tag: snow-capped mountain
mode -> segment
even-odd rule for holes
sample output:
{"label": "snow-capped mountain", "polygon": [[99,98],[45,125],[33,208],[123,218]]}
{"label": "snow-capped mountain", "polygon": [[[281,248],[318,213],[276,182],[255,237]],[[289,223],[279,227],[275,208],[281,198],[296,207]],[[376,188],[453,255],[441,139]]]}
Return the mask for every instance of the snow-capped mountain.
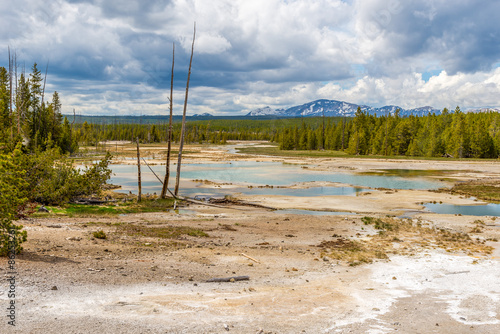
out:
{"label": "snow-capped mountain", "polygon": [[204,113],[200,114],[195,114],[191,117],[213,117],[213,115],[209,113]]}
{"label": "snow-capped mountain", "polygon": [[280,115],[286,110],[282,109],[273,109],[268,106],[265,107],[256,109],[247,114],[246,116],[254,116],[273,115]]}
{"label": "snow-capped mountain", "polygon": [[350,117],[354,116],[359,106],[362,110],[372,114],[383,115],[395,113],[397,109],[401,109],[399,113],[401,116],[412,115],[419,116],[426,115],[429,113],[434,113],[439,114],[441,111],[432,107],[427,106],[413,109],[404,109],[397,106],[386,106],[378,108],[363,105],[359,105],[341,101],[321,99],[297,106],[286,109],[274,109],[267,107],[254,110],[247,114],[247,116],[254,116],[271,115],[287,117],[299,117],[322,116],[324,112],[324,116],[345,116]]}
{"label": "snow-capped mountain", "polygon": [[468,109],[467,112],[476,113],[492,111],[493,112],[500,112],[500,109],[494,108],[478,108],[476,109]]}

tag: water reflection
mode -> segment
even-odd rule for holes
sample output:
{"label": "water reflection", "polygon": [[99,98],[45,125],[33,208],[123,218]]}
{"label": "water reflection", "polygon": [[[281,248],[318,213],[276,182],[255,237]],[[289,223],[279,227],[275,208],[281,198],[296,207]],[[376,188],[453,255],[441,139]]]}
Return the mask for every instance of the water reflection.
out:
{"label": "water reflection", "polygon": [[425,205],[426,209],[432,212],[440,214],[455,214],[477,216],[500,216],[500,204],[475,205],[461,205],[443,204],[439,204],[427,203]]}
{"label": "water reflection", "polygon": [[[205,190],[191,186],[187,188],[195,188],[196,190],[186,188],[188,180],[207,180],[219,183],[228,183],[241,186],[234,190],[220,189],[210,189],[210,194],[235,193],[239,192],[247,194],[269,195],[312,196],[341,195],[351,195],[365,191],[361,187],[400,189],[436,189],[446,185],[438,181],[422,177],[414,177],[410,178],[397,176],[377,175],[365,175],[328,171],[316,171],[302,168],[298,165],[273,162],[231,161],[226,163],[184,164],[182,170],[181,179],[184,183],[181,187],[183,195],[190,195],[194,193],[206,193]],[[113,175],[109,183],[123,185],[122,191],[137,192],[137,165],[110,165]],[[147,167],[142,169],[143,192],[157,193],[161,192],[161,185]],[[303,182],[327,182],[348,184],[354,187],[314,187],[306,189],[291,189],[275,188],[279,186],[289,186]],[[152,169],[162,178],[165,172],[165,165],[152,165]],[[169,179],[174,180],[176,176],[175,170],[171,175]],[[267,186],[274,188],[255,188],[255,186]],[[253,188],[247,188],[251,184]]]}

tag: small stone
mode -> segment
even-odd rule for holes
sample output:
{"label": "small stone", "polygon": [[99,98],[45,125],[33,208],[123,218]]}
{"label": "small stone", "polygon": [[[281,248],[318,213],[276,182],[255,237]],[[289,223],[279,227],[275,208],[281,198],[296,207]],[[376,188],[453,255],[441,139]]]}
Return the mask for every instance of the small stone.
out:
{"label": "small stone", "polygon": [[329,259],[325,256],[324,258],[323,256],[323,261],[328,262],[329,262]]}
{"label": "small stone", "polygon": [[49,213],[49,210],[45,207],[42,205],[38,210],[38,212],[42,212]]}
{"label": "small stone", "polygon": [[257,291],[252,287],[251,287],[247,289],[249,290],[247,291],[253,292]]}
{"label": "small stone", "polygon": [[397,279],[394,275],[392,278],[393,280],[397,280]]}
{"label": "small stone", "polygon": [[229,331],[229,326],[226,324],[224,324],[224,327],[226,331]]}
{"label": "small stone", "polygon": [[294,267],[290,270],[294,271],[298,271],[298,269]]}
{"label": "small stone", "polygon": [[377,312],[381,310],[378,308],[372,308],[372,311],[376,311]]}
{"label": "small stone", "polygon": [[50,289],[53,290],[58,290],[57,286],[54,286]]}
{"label": "small stone", "polygon": [[235,282],[235,279],[233,278],[232,277],[229,281],[233,283]]}

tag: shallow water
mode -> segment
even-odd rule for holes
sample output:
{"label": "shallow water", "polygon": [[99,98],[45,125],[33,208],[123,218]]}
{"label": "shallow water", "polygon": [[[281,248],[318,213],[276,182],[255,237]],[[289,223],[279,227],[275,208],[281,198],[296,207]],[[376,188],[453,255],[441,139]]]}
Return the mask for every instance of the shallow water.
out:
{"label": "shallow water", "polygon": [[[405,177],[381,175],[363,175],[348,173],[324,171],[315,171],[303,168],[299,165],[289,164],[284,164],[280,162],[261,162],[234,161],[225,163],[185,164],[182,169],[181,180],[185,181],[192,180],[208,180],[219,183],[229,183],[242,186],[235,189],[220,189],[186,188],[186,184],[181,185],[181,195],[203,194],[222,195],[241,192],[245,194],[305,196],[352,195],[364,191],[361,187],[400,189],[435,189],[446,186],[439,181],[423,177]],[[110,166],[114,174],[111,178],[110,183],[123,186],[121,191],[137,192],[137,166],[114,164]],[[146,166],[141,166],[143,193],[161,192],[161,184]],[[279,186],[290,186],[302,182],[332,182],[352,185],[354,187],[313,187],[306,189],[293,189],[275,188]],[[162,180],[165,172],[165,165],[155,165],[151,167]],[[175,171],[170,175],[171,184],[174,182],[176,175]],[[273,186],[273,188],[254,188],[257,186],[267,186]],[[251,184],[253,188],[247,188]]]}
{"label": "shallow water", "polygon": [[425,205],[426,209],[432,212],[440,214],[456,214],[476,216],[500,216],[500,204],[475,205],[459,205],[443,204],[439,204],[427,203]]}

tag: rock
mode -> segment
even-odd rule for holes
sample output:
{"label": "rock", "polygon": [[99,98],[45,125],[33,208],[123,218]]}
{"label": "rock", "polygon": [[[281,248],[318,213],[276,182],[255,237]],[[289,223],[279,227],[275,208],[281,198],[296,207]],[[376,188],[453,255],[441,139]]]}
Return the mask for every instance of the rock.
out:
{"label": "rock", "polygon": [[328,262],[329,262],[329,259],[327,257],[323,257],[323,261]]}
{"label": "rock", "polygon": [[66,240],[73,241],[79,241],[83,238],[79,237],[69,237],[67,238],[66,239]]}
{"label": "rock", "polygon": [[54,286],[50,289],[53,290],[58,290],[57,286]]}
{"label": "rock", "polygon": [[38,212],[42,212],[49,213],[49,210],[45,207],[43,205],[38,208]]}
{"label": "rock", "polygon": [[225,330],[228,331],[229,331],[229,326],[226,324],[223,325]]}

